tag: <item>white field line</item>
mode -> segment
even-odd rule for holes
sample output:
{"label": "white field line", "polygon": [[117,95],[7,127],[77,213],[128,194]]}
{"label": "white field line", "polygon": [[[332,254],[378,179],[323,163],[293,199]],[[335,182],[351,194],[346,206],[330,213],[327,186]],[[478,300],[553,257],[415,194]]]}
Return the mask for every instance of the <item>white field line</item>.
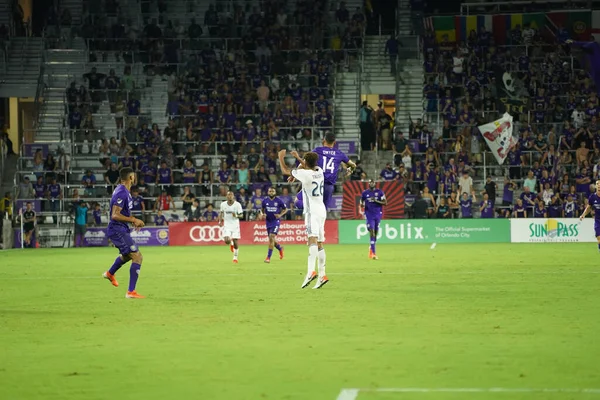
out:
{"label": "white field line", "polygon": [[[435,276],[442,275],[450,276],[451,275],[547,275],[595,275],[600,274],[600,270],[579,271],[575,270],[564,271],[550,270],[548,271],[458,271],[454,272],[428,271],[403,272],[399,271],[391,272],[332,272],[327,274],[331,276],[366,276],[387,275],[408,276],[431,275]],[[239,276],[246,277],[250,275],[255,276],[299,276],[304,274],[299,272],[275,273],[256,273],[249,271],[246,273],[224,273],[220,272],[208,273],[204,272],[196,274],[154,274],[151,276],[161,278],[198,277],[207,275],[224,276]],[[86,276],[33,276],[3,277],[0,272],[0,280],[56,280],[71,279],[75,280],[84,279],[96,279],[101,278],[101,274]]]}
{"label": "white field line", "polygon": [[361,392],[414,393],[560,393],[583,394],[596,394],[600,395],[600,388],[585,388],[581,389],[565,388],[506,388],[499,387],[495,388],[380,388],[370,389],[348,388],[342,389],[336,400],[356,400]]}

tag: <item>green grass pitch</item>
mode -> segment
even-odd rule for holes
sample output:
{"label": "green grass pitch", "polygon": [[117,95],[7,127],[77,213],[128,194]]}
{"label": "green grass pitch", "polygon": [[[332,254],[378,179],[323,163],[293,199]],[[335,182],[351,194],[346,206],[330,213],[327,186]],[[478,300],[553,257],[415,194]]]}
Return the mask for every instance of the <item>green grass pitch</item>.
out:
{"label": "green grass pitch", "polygon": [[[138,290],[147,300],[124,299],[128,278],[128,265],[119,271],[120,288],[115,288],[100,277],[117,255],[114,249],[33,250],[0,252],[0,400],[124,399],[129,400],[178,399],[226,400],[296,399],[335,400],[342,388],[600,388],[600,257],[594,244],[550,244],[438,245],[434,251],[427,245],[379,245],[379,261],[367,260],[368,244],[362,246],[334,245],[326,246],[329,283],[321,290],[299,289],[306,270],[306,246],[287,246],[285,260],[274,257],[270,266],[262,262],[266,254],[265,246],[241,247],[239,265],[233,265],[228,247],[143,248],[144,260]],[[394,393],[359,392],[357,400],[565,400],[600,399],[600,393]]]}

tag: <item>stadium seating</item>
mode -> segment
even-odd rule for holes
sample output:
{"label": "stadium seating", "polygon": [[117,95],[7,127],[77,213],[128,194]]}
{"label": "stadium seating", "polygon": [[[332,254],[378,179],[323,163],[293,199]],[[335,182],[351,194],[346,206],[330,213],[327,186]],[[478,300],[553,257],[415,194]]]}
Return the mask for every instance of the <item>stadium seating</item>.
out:
{"label": "stadium seating", "polygon": [[[162,4],[160,10],[150,3],[129,1],[119,7],[99,9],[92,2],[82,10],[76,1],[63,1],[59,24],[49,29],[46,40],[45,89],[35,144],[26,144],[18,165],[17,184],[27,175],[32,183],[40,176],[58,176],[65,200],[61,202],[62,221],[67,222],[70,202],[75,191],[90,202],[98,202],[105,208],[111,185],[104,182],[109,162],[127,166],[126,154],[136,158],[142,147],[156,147],[155,164],[166,158],[174,176],[174,184],[168,185],[177,209],[183,208],[179,198],[185,186],[190,186],[204,206],[222,199],[224,185],[236,190],[243,186],[252,191],[254,186],[264,187],[264,179],[277,186],[287,185],[273,159],[273,152],[281,148],[306,151],[320,144],[324,132],[335,131],[332,115],[335,93],[335,72],[348,67],[349,55],[357,48],[332,49],[330,33],[323,28],[329,12],[322,3],[301,0],[286,2],[286,14],[272,7],[262,14],[257,11],[258,2],[248,1],[235,8],[230,2],[217,3],[215,8],[191,8],[193,3],[181,0]],[[183,166],[188,158],[198,173],[205,163],[214,174],[214,182],[203,189],[200,184],[183,183]],[[34,157],[39,148],[45,159],[50,152],[59,160],[54,172]],[[249,161],[252,170],[246,183],[237,183],[237,170],[243,161]],[[218,172],[223,160],[227,161],[231,181],[220,182]],[[81,180],[89,170],[95,178],[94,190],[86,190]],[[152,209],[154,197],[160,192],[153,182],[147,182],[150,188],[147,207]],[[148,138],[141,128],[158,126],[159,132]],[[112,139],[128,141],[122,149],[109,145]],[[249,154],[251,146],[261,156],[258,165]],[[173,126],[169,141],[165,141],[165,129],[172,120]],[[54,221],[47,207],[43,207],[46,222]],[[234,115],[227,113],[227,104],[234,106]],[[243,133],[233,130],[237,123]],[[257,91],[263,80],[265,87]],[[262,174],[260,166],[268,167]]]}

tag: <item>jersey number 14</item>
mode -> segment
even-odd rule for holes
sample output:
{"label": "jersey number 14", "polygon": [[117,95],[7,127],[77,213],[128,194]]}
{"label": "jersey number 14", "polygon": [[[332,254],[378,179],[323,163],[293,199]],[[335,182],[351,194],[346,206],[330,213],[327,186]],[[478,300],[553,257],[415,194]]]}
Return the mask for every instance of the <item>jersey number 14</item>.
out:
{"label": "jersey number 14", "polygon": [[334,158],[329,158],[325,156],[323,158],[323,167],[322,167],[324,171],[327,171],[331,173],[335,173],[335,167]]}

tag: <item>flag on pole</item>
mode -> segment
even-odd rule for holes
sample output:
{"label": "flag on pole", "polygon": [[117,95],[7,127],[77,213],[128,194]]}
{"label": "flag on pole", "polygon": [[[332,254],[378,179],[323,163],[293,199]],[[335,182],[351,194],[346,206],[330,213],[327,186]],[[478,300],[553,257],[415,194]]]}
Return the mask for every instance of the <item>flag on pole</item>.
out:
{"label": "flag on pole", "polygon": [[488,146],[499,164],[502,165],[512,147],[517,143],[517,139],[513,137],[513,118],[510,114],[506,113],[499,119],[487,124],[482,125],[478,127]]}

